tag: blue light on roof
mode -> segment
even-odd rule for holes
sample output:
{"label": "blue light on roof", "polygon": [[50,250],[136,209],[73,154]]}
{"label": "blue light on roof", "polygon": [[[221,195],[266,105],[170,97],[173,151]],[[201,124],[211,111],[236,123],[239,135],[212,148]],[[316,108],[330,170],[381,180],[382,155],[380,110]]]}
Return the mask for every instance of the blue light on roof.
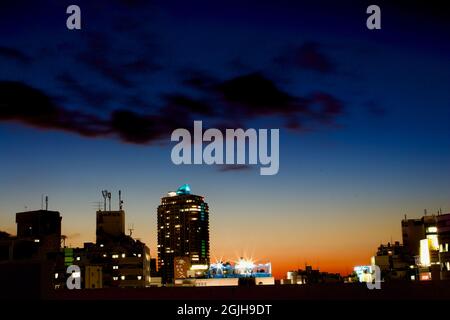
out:
{"label": "blue light on roof", "polygon": [[181,186],[177,189],[176,194],[179,195],[184,195],[191,194],[191,189],[189,185],[187,184],[185,184]]}

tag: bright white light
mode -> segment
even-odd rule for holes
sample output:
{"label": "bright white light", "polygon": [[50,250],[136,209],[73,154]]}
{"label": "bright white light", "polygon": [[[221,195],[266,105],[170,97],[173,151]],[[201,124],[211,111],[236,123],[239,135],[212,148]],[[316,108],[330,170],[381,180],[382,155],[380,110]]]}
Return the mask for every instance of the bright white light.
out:
{"label": "bright white light", "polygon": [[80,278],[81,277],[81,273],[79,272],[73,272],[72,275],[73,278]]}
{"label": "bright white light", "polygon": [[137,278],[139,280],[143,279],[142,278],[142,276],[138,275]]}
{"label": "bright white light", "polygon": [[[208,265],[192,265],[190,269],[191,270],[204,270],[208,269]],[[192,260],[194,260],[193,258]]]}
{"label": "bright white light", "polygon": [[429,248],[429,243],[428,239],[424,239],[420,240],[420,264],[425,267],[427,267],[431,265],[431,262]]}
{"label": "bright white light", "polygon": [[55,273],[55,279],[58,279],[59,276],[58,273]]}
{"label": "bright white light", "polygon": [[35,244],[36,243],[39,243],[41,241],[38,239],[34,239]]}
{"label": "bright white light", "polygon": [[168,192],[168,196],[171,197],[178,195],[175,193],[177,192]]}
{"label": "bright white light", "polygon": [[121,276],[121,280],[125,280],[125,276]]}
{"label": "bright white light", "polygon": [[126,256],[124,252],[122,255],[122,258],[125,258]]}
{"label": "bright white light", "polygon": [[240,273],[244,274],[248,274],[252,273],[253,269],[254,269],[255,265],[253,261],[249,259],[245,259],[241,258],[236,262],[235,269],[236,270]]}

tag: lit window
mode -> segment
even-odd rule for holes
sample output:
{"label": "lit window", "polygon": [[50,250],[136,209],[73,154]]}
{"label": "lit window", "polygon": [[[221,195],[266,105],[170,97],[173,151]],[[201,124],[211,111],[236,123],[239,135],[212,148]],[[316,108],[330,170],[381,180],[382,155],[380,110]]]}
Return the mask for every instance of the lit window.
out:
{"label": "lit window", "polygon": [[139,280],[143,279],[142,278],[142,276],[138,275],[137,278]]}
{"label": "lit window", "polygon": [[76,257],[76,260],[79,261],[82,259],[80,257]]}
{"label": "lit window", "polygon": [[55,273],[55,279],[58,279],[58,275],[59,277],[58,273]]}
{"label": "lit window", "polygon": [[121,276],[121,280],[125,280],[125,276]]}
{"label": "lit window", "polygon": [[103,244],[99,244],[101,245],[99,246],[103,248],[105,246]]}
{"label": "lit window", "polygon": [[142,255],[140,254],[136,255],[140,258]]}
{"label": "lit window", "polygon": [[119,258],[119,255],[118,254],[114,254],[113,253],[112,258],[115,259]]}
{"label": "lit window", "polygon": [[429,233],[436,233],[437,231],[437,227],[429,227],[428,230]]}
{"label": "lit window", "polygon": [[122,258],[125,258],[126,256],[126,254],[124,252],[122,255]]}
{"label": "lit window", "polygon": [[113,280],[116,281],[118,280],[118,277],[113,277]]}
{"label": "lit window", "polygon": [[107,257],[107,254],[103,254],[103,257]]}
{"label": "lit window", "polygon": [[34,239],[35,244],[36,243],[39,243],[41,241],[38,239]]}
{"label": "lit window", "polygon": [[113,266],[113,269],[116,270],[118,269],[118,266]]}

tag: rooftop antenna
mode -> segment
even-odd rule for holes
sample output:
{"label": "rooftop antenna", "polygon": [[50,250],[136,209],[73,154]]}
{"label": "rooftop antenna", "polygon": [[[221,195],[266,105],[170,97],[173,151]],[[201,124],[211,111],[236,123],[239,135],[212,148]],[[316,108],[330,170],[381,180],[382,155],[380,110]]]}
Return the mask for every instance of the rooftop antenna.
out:
{"label": "rooftop antenna", "polygon": [[112,193],[108,192],[107,197],[108,197],[109,205],[109,211],[111,211],[111,194]]}
{"label": "rooftop antenna", "polygon": [[104,211],[106,211],[106,200],[108,196],[108,191],[106,190],[102,190],[102,194],[104,201]]}
{"label": "rooftop antenna", "polygon": [[66,248],[66,242],[67,236],[65,235],[61,235],[61,246],[64,248]]}
{"label": "rooftop antenna", "polygon": [[46,196],[45,199],[45,210],[48,211],[48,196]]}
{"label": "rooftop antenna", "polygon": [[121,190],[119,190],[119,210],[122,210],[123,208],[123,202],[121,196]]}
{"label": "rooftop antenna", "polygon": [[424,215],[427,216],[427,209],[424,209]]}
{"label": "rooftop antenna", "polygon": [[131,237],[134,230],[134,224],[132,224],[130,228],[130,225],[128,229],[129,231],[129,236]]}
{"label": "rooftop antenna", "polygon": [[44,196],[45,195],[41,194],[41,210],[43,210]]}

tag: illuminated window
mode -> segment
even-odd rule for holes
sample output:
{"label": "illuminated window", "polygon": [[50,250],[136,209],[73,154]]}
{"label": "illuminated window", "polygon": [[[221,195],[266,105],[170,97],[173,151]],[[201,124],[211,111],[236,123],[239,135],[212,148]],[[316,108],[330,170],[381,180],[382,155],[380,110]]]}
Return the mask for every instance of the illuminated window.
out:
{"label": "illuminated window", "polygon": [[142,276],[138,275],[137,278],[139,280],[143,279],[142,278]]}
{"label": "illuminated window", "polygon": [[125,280],[125,276],[121,276],[121,280]]}
{"label": "illuminated window", "polygon": [[119,258],[119,255],[118,254],[114,254],[113,253],[112,258],[115,259]]}
{"label": "illuminated window", "polygon": [[113,266],[113,269],[116,270],[118,269],[118,266]]}
{"label": "illuminated window", "polygon": [[124,252],[122,255],[122,258],[125,258],[126,256],[126,254]]}
{"label": "illuminated window", "polygon": [[432,233],[436,233],[437,231],[437,227],[428,227],[427,232]]}
{"label": "illuminated window", "polygon": [[80,257],[76,257],[76,260],[79,261],[82,259]]}
{"label": "illuminated window", "polygon": [[113,280],[116,281],[118,280],[118,277],[113,277]]}

